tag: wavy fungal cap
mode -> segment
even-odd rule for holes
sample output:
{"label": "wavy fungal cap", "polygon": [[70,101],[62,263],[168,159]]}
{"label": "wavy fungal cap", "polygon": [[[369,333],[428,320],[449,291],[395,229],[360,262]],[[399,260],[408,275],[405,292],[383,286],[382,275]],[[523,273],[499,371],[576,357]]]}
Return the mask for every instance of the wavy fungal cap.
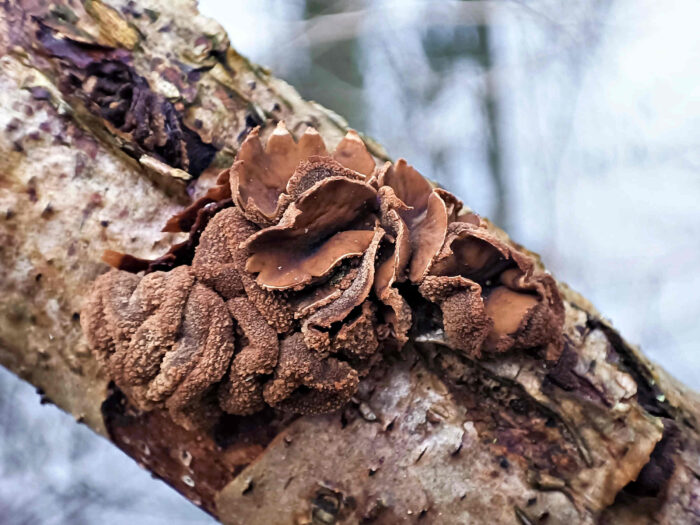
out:
{"label": "wavy fungal cap", "polygon": [[164,230],[189,232],[189,238],[156,260],[145,260],[110,251],[104,257],[115,268],[97,279],[80,319],[92,350],[111,377],[136,406],[144,410],[166,409],[174,420],[187,428],[212,424],[222,412],[249,415],[269,406],[294,413],[311,414],[336,410],[353,397],[360,380],[387,350],[396,351],[408,340],[415,316],[433,320],[444,333],[446,345],[472,359],[515,350],[540,349],[547,361],[559,358],[564,310],[554,279],[539,268],[536,261],[447,192],[436,188],[404,160],[377,166],[358,135],[352,130],[330,153],[317,131],[309,127],[297,142],[281,122],[263,145],[257,128],[246,137],[231,168],[223,172],[206,195],[168,221]]}

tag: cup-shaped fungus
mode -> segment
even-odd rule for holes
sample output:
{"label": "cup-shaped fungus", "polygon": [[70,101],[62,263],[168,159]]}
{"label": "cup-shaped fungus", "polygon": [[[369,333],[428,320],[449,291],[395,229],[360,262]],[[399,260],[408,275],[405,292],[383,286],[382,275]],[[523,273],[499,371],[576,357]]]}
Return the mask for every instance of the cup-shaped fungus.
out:
{"label": "cup-shaped fungus", "polygon": [[248,133],[230,170],[224,171],[206,195],[168,221],[164,230],[190,232],[187,239],[153,262],[110,251],[104,259],[116,268],[97,280],[81,318],[88,341],[113,380],[140,409],[166,409],[177,423],[192,426],[209,423],[221,411],[246,416],[268,407],[299,413],[321,413],[339,408],[353,396],[360,380],[386,351],[396,351],[408,340],[413,321],[428,304],[434,305],[448,346],[470,358],[485,358],[511,350],[541,348],[546,359],[555,359],[560,351],[563,308],[554,280],[539,267],[537,261],[444,190],[435,187],[404,160],[378,167],[357,133],[350,131],[331,154],[317,132],[309,127],[297,142],[281,123],[263,145],[258,128]]}

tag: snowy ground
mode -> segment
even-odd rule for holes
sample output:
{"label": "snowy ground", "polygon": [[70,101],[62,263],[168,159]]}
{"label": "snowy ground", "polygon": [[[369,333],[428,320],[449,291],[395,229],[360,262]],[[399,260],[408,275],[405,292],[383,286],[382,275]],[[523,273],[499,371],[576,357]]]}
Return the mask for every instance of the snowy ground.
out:
{"label": "snowy ground", "polygon": [[[655,2],[650,0],[502,1],[484,17],[483,2],[427,1],[361,2],[201,0],[201,9],[225,24],[234,47],[300,88],[302,93],[349,117],[351,124],[377,138],[395,158],[404,156],[428,176],[454,191],[478,212],[497,218],[516,240],[541,253],[552,272],[591,299],[630,340],[688,384],[700,389],[700,360],[695,352],[700,333],[700,174],[700,42],[696,28],[700,5],[690,0]],[[139,468],[126,456],[52,406],[41,406],[32,388],[0,369],[0,524],[199,524],[213,521]],[[474,29],[474,23],[488,21],[488,31]]]}

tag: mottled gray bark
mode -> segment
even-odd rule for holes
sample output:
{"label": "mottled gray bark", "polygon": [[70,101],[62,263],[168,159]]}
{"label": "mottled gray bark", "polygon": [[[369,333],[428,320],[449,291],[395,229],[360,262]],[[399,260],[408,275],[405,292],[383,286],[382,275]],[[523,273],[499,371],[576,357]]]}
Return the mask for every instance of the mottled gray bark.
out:
{"label": "mottled gray bark", "polygon": [[[220,26],[200,16],[190,0],[148,0],[135,5],[125,0],[39,3],[28,1],[3,3],[0,13],[0,267],[0,363],[41,389],[49,399],[104,436],[194,502],[226,523],[541,523],[697,523],[700,519],[700,455],[698,449],[698,398],[629,346],[585,299],[561,284],[566,306],[566,349],[555,367],[523,352],[474,363],[445,348],[441,334],[417,333],[398,360],[384,361],[363,381],[354,402],[337,413],[271,424],[266,415],[223,419],[212,434],[184,431],[161,412],[137,412],[100,371],[80,331],[79,318],[84,297],[93,279],[107,268],[99,259],[106,248],[150,258],[162,254],[177,237],[160,231],[167,218],[210,185],[218,170],[229,165],[247,131],[260,124],[265,135],[282,118],[293,133],[315,125],[328,144],[335,144],[347,130],[343,118],[301,98],[292,88],[234,52]],[[133,105],[126,120],[118,102],[126,85]],[[378,159],[386,156],[380,147],[368,142]],[[106,83],[102,91],[92,89],[99,80]]]}

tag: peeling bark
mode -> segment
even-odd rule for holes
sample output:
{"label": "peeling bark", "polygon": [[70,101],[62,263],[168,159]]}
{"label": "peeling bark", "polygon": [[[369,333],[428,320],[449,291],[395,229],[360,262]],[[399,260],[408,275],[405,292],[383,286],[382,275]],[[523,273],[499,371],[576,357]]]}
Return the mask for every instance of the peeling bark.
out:
{"label": "peeling bark", "polygon": [[[170,216],[211,187],[218,170],[229,166],[247,133],[258,124],[266,138],[280,119],[297,138],[308,124],[315,127],[328,144],[336,144],[347,132],[347,124],[334,113],[301,99],[292,88],[234,52],[220,26],[200,16],[190,1],[149,0],[135,5],[124,0],[40,3],[25,0],[0,6],[0,240],[0,290],[0,363],[43,390],[49,399],[104,436],[190,499],[225,523],[541,523],[697,523],[700,519],[700,441],[698,437],[699,398],[627,344],[587,301],[560,283],[566,309],[564,350],[555,365],[524,352],[475,361],[448,350],[441,334],[422,330],[420,297],[411,306],[417,319],[413,336],[406,349],[374,367],[349,405],[329,415],[294,417],[267,409],[252,416],[225,416],[208,432],[188,431],[172,422],[165,411],[138,411],[110,382],[88,350],[78,318],[89,286],[107,268],[99,259],[107,248],[152,260],[183,235],[160,232]],[[367,143],[377,160],[387,157],[378,145]]]}

